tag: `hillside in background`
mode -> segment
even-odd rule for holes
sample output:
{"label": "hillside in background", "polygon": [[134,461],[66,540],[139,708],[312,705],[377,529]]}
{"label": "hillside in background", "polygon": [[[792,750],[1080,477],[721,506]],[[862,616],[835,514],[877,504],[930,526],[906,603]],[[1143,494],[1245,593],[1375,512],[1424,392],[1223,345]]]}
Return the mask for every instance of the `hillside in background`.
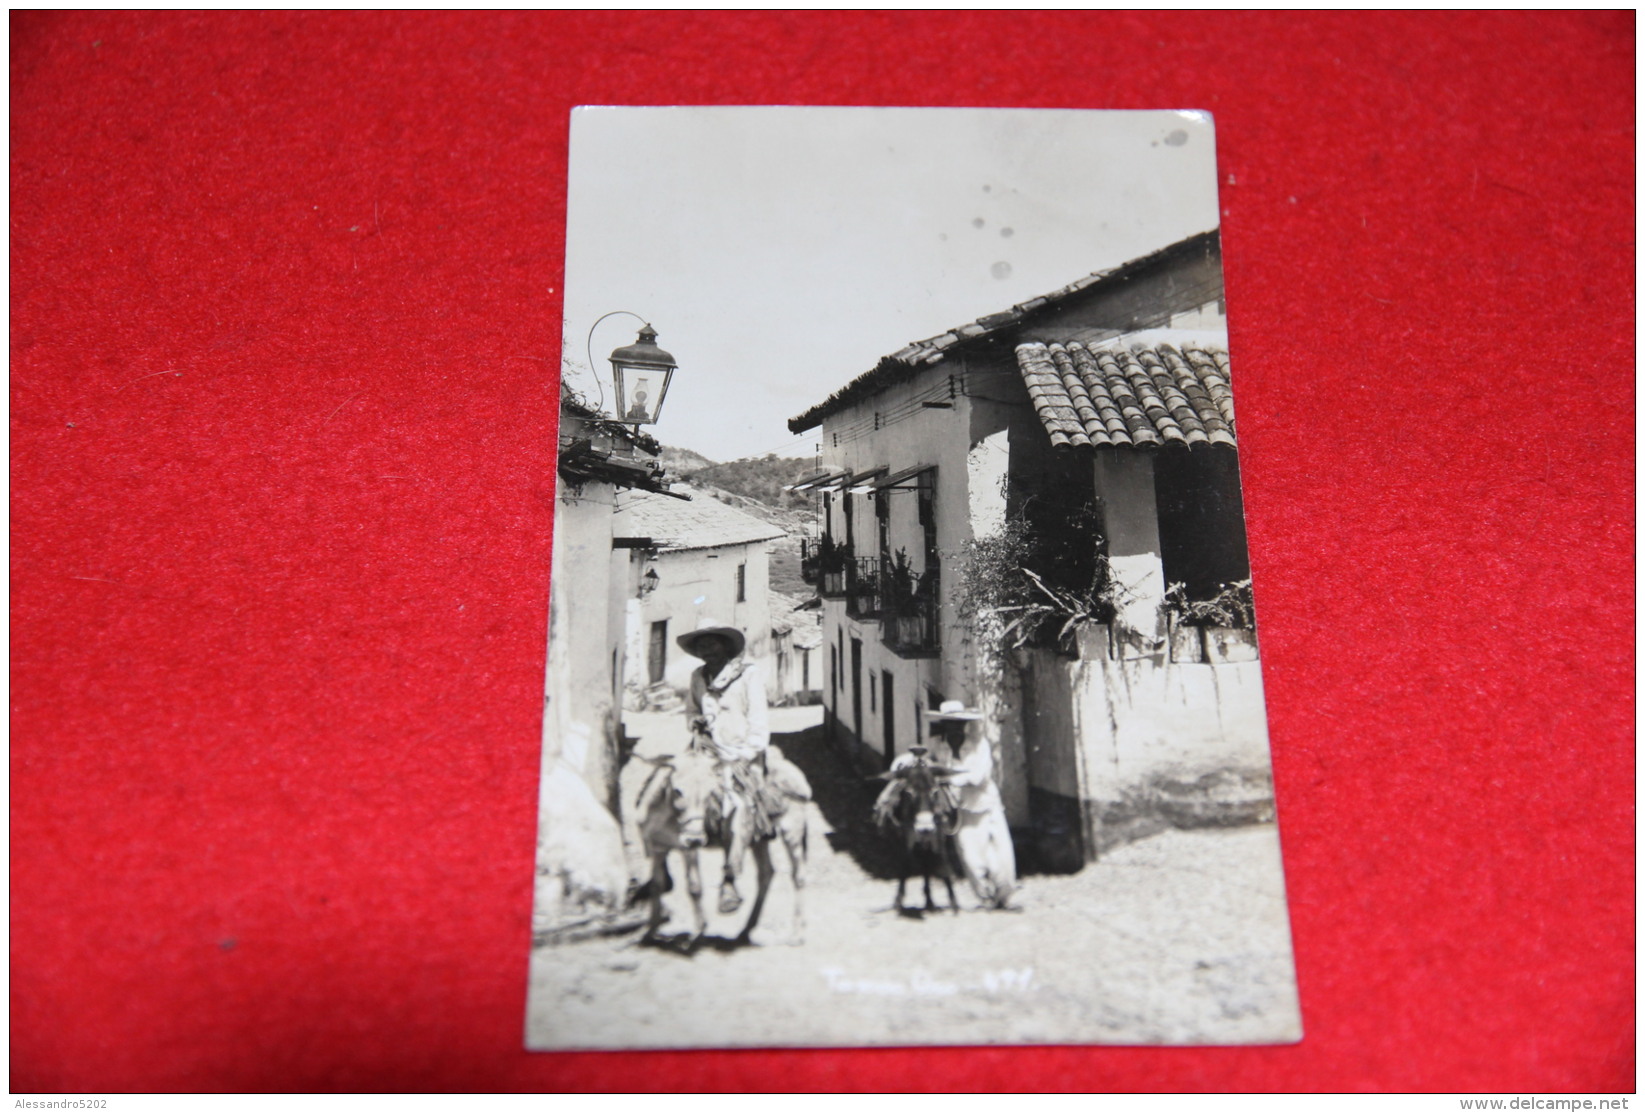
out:
{"label": "hillside in background", "polygon": [[717,466],[715,462],[704,456],[691,450],[672,446],[663,446],[660,456],[660,461],[668,475],[680,478],[686,478],[706,468]]}
{"label": "hillside in background", "polygon": [[772,507],[805,510],[811,506],[811,497],[803,494],[785,493],[782,488],[815,474],[817,469],[813,459],[788,457],[766,454],[708,466],[692,474],[692,483],[709,484],[720,489],[752,499]]}
{"label": "hillside in background", "polygon": [[814,536],[818,528],[814,497],[783,492],[782,488],[816,473],[813,460],[766,455],[717,464],[690,450],[665,447],[661,456],[672,478],[687,480],[695,498],[712,498],[784,529],[786,536],[770,544],[770,589],[805,599],[815,591],[800,578],[801,537]]}

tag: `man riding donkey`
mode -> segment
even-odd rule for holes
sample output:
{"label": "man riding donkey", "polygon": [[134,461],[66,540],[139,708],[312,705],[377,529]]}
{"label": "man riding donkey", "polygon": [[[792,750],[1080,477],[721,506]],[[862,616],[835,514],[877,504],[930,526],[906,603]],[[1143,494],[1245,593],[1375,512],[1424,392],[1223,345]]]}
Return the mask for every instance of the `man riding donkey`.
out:
{"label": "man riding donkey", "polygon": [[[945,804],[951,803],[955,814],[952,838],[962,867],[981,905],[987,909],[1012,910],[1010,900],[1017,888],[1015,855],[1002,799],[994,777],[994,761],[991,744],[979,725],[983,719],[982,712],[966,708],[961,700],[944,701],[938,710],[925,712],[932,733],[947,742],[949,753],[935,755],[941,764],[932,765],[923,746],[916,746],[894,761],[888,773],[890,781],[876,805],[876,815],[889,811],[904,788],[904,780],[918,768],[928,769],[947,790]],[[927,877],[927,906],[930,901]]]}
{"label": "man riding donkey", "polygon": [[705,662],[691,676],[685,711],[693,746],[711,752],[720,763],[724,803],[720,819],[727,850],[718,907],[723,915],[736,911],[742,902],[736,883],[747,845],[732,836],[739,808],[748,816],[753,839],[770,840],[776,829],[776,820],[789,805],[789,799],[808,799],[811,791],[802,773],[769,745],[770,735],[763,675],[757,665],[743,656],[747,637],[736,627],[707,624],[675,639],[682,649]]}

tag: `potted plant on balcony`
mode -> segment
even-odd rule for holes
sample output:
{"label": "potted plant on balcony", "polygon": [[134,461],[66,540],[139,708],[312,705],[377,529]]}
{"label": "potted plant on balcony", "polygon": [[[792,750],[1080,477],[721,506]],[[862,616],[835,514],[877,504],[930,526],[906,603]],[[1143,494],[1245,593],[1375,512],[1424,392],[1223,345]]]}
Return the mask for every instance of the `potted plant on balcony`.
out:
{"label": "potted plant on balcony", "polygon": [[819,585],[820,575],[820,556],[819,547],[825,541],[812,537],[801,539],[801,548],[800,573],[802,582],[813,587]]}
{"label": "potted plant on balcony", "polygon": [[905,549],[898,549],[885,574],[882,605],[887,619],[888,642],[896,648],[917,649],[935,649],[936,638],[931,621],[936,603],[937,585],[937,570],[934,565],[918,575],[913,570]]}
{"label": "potted plant on balcony", "polygon": [[820,591],[823,595],[843,595],[846,589],[846,569],[849,555],[845,546],[834,543],[831,537],[824,536],[819,543],[815,560]]}
{"label": "potted plant on balcony", "polygon": [[886,571],[883,606],[894,627],[894,639],[899,644],[904,641],[903,619],[914,616],[914,591],[915,577],[908,559],[906,549],[898,549]]}
{"label": "potted plant on balcony", "polygon": [[1171,638],[1171,655],[1173,660],[1184,663],[1204,661],[1217,664],[1256,659],[1255,614],[1252,581],[1248,579],[1223,584],[1216,595],[1206,600],[1190,600],[1185,583],[1173,583],[1166,593],[1162,606]]}

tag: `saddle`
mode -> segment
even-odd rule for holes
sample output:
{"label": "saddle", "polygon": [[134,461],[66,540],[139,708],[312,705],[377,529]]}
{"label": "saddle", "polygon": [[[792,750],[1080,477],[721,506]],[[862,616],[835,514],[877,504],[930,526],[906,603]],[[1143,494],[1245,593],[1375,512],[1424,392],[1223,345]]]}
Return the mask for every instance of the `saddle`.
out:
{"label": "saddle", "polygon": [[730,840],[729,819],[740,811],[746,811],[753,823],[753,838],[771,838],[776,836],[776,819],[788,809],[788,804],[780,788],[741,761],[726,761],[725,766],[729,772],[730,791],[715,792],[707,818],[707,835],[722,846]]}

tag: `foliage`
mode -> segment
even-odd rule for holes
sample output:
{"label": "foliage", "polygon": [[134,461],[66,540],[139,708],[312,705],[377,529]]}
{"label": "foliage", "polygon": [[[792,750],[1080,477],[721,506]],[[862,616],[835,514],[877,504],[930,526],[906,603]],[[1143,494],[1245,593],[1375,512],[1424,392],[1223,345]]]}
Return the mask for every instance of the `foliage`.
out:
{"label": "foliage", "polygon": [[688,449],[664,448],[664,462],[671,475],[689,479],[689,484],[702,493],[697,497],[711,497],[777,526],[786,536],[770,544],[770,588],[802,597],[813,593],[802,567],[800,538],[816,534],[816,507],[812,496],[782,491],[782,487],[813,475],[817,469],[814,461],[770,455],[717,464]]}
{"label": "foliage", "polygon": [[1196,601],[1188,599],[1186,584],[1179,582],[1171,585],[1164,598],[1162,609],[1181,626],[1214,626],[1245,630],[1255,629],[1255,610],[1251,578],[1230,584],[1223,584],[1218,594],[1208,600]]}
{"label": "foliage", "polygon": [[692,472],[692,483],[713,486],[760,502],[772,507],[801,510],[810,508],[812,496],[808,493],[787,491],[783,489],[815,474],[817,469],[814,459],[784,457],[768,454],[762,457],[751,457],[703,467]]}
{"label": "foliage", "polygon": [[885,610],[893,616],[911,618],[921,616],[923,609],[931,604],[936,592],[937,571],[934,566],[918,576],[913,571],[906,549],[898,549],[886,572],[882,598]]}
{"label": "foliage", "polygon": [[844,571],[847,559],[847,552],[844,544],[836,544],[831,537],[824,535],[818,541],[816,553],[817,568],[823,573],[838,573]]}
{"label": "foliage", "polygon": [[886,573],[884,593],[885,609],[893,615],[909,615],[914,613],[915,578],[909,562],[906,549],[898,549]]}
{"label": "foliage", "polygon": [[660,458],[664,467],[672,476],[682,479],[688,479],[704,469],[716,466],[715,462],[700,454],[688,449],[664,445]]}
{"label": "foliage", "polygon": [[1125,592],[1114,577],[1099,534],[1092,528],[1078,538],[1085,551],[1077,561],[1063,559],[1071,543],[1068,534],[1053,536],[1031,525],[1025,513],[1010,517],[998,534],[969,542],[962,552],[955,582],[955,604],[960,618],[970,627],[984,652],[997,652],[1033,645],[1063,647],[1080,624],[1112,622]]}

